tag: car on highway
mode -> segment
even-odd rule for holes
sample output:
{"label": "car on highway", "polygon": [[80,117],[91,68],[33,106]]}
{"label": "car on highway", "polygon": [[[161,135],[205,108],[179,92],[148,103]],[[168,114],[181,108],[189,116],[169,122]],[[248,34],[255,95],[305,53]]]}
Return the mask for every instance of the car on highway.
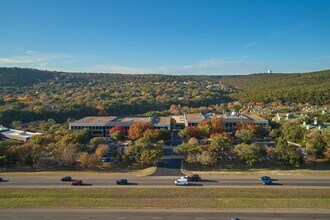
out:
{"label": "car on highway", "polygon": [[128,184],[128,180],[126,179],[120,179],[116,181],[116,184],[119,185],[127,185]]}
{"label": "car on highway", "polygon": [[175,181],[175,185],[179,185],[180,186],[184,185],[188,185],[188,180],[183,178],[181,178]]}
{"label": "car on highway", "polygon": [[4,180],[2,179],[4,178],[0,177],[0,182]]}
{"label": "car on highway", "polygon": [[262,181],[264,185],[272,185],[273,184],[272,180],[268,179],[269,180],[264,180]]}
{"label": "car on highway", "polygon": [[83,185],[83,181],[81,180],[76,180],[70,184],[72,185],[79,186],[79,185]]}
{"label": "car on highway", "polygon": [[266,180],[271,180],[271,177],[267,176],[261,176],[260,179],[261,181]]}
{"label": "car on highway", "polygon": [[62,177],[61,180],[62,181],[72,181],[72,180],[71,176],[64,176],[66,177]]}
{"label": "car on highway", "polygon": [[185,178],[189,181],[201,181],[201,177],[197,174],[192,174],[190,175],[186,175]]}

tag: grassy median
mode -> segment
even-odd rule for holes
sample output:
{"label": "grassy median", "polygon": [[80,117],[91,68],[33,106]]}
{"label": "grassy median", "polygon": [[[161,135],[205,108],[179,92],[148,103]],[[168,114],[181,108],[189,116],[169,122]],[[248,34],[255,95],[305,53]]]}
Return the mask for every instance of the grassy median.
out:
{"label": "grassy median", "polygon": [[315,208],[330,209],[330,189],[276,189],[272,188],[258,189],[244,189],[234,188],[230,189],[192,188],[167,188],[163,189],[155,188],[68,188],[22,189],[0,189],[0,208],[53,208],[57,207],[66,208],[163,208],[214,208],[218,209],[233,208]]}

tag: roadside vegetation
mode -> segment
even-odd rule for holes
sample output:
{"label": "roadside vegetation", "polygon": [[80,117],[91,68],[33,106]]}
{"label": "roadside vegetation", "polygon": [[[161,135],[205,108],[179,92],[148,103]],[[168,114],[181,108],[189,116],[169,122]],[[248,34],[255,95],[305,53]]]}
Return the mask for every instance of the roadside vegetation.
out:
{"label": "roadside vegetation", "polygon": [[76,189],[63,188],[61,189],[1,189],[0,198],[0,208],[46,208],[50,207],[67,208],[161,208],[212,208],[216,209],[237,208],[290,208],[323,209],[330,209],[330,189],[267,189],[235,188],[231,189],[181,188],[167,188],[159,190],[158,188],[110,188]]}
{"label": "roadside vegetation", "polygon": [[[75,170],[107,170],[127,172],[131,170],[142,169],[152,166],[162,156],[163,152],[164,140],[171,138],[170,132],[163,129],[155,129],[152,124],[148,123],[134,124],[128,129],[128,135],[123,132],[123,127],[117,126],[110,130],[109,135],[117,141],[108,138],[96,137],[92,137],[89,129],[75,130],[68,130],[67,124],[64,125],[56,123],[52,120],[21,124],[21,126],[28,127],[33,127],[43,132],[43,135],[37,135],[32,137],[25,143],[11,140],[7,141],[0,141],[0,165],[5,169],[28,167],[38,170],[54,170],[58,169]],[[125,136],[127,140],[122,142]]]}

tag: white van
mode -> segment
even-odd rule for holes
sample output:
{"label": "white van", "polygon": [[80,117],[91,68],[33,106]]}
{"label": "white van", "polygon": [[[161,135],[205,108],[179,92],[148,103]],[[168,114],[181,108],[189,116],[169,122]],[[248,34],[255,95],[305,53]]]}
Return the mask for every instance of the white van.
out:
{"label": "white van", "polygon": [[182,179],[179,179],[175,181],[175,185],[188,185],[188,180],[186,179],[180,178]]}

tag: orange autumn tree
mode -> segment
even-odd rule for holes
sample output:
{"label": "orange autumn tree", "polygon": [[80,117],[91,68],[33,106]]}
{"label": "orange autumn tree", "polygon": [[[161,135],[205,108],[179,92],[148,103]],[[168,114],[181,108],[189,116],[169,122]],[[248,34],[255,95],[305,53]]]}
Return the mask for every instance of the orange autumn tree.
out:
{"label": "orange autumn tree", "polygon": [[131,125],[128,131],[128,137],[132,140],[136,140],[142,137],[143,137],[144,132],[148,130],[149,129],[154,129],[154,126],[150,123],[146,122],[144,123],[136,123]]}
{"label": "orange autumn tree", "polygon": [[210,120],[205,120],[201,122],[198,126],[198,130],[200,131],[202,137],[203,136],[205,138],[209,138],[211,134],[223,133],[224,131],[224,127],[223,122],[221,118],[213,118]]}

